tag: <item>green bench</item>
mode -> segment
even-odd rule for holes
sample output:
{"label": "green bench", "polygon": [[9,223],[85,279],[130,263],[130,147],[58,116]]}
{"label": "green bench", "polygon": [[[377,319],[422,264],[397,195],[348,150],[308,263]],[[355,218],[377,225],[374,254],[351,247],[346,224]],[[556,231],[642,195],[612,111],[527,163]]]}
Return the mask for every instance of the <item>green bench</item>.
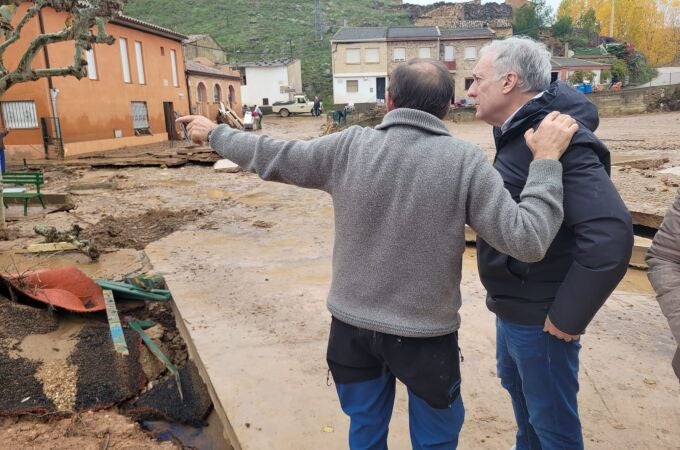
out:
{"label": "green bench", "polygon": [[[6,199],[10,198],[19,199],[23,199],[24,211],[24,216],[27,216],[28,203],[31,198],[38,198],[43,208],[46,208],[39,188],[44,184],[43,172],[6,172],[2,175],[3,191],[3,205],[7,207]],[[8,185],[24,186],[31,185],[35,186],[35,192],[28,192],[24,189],[9,188],[6,192],[4,187]]]}

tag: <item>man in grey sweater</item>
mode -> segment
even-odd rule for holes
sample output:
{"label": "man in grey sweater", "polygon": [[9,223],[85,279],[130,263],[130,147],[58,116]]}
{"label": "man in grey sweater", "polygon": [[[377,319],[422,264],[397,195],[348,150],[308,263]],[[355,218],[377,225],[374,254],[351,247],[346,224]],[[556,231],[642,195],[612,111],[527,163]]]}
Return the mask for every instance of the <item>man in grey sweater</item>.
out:
{"label": "man in grey sweater", "polygon": [[351,449],[386,448],[388,426],[394,399],[396,377],[408,387],[411,439],[414,448],[455,448],[465,413],[460,394],[460,374],[457,335],[459,323],[461,268],[466,223],[494,247],[523,261],[540,261],[563,220],[561,155],[578,127],[571,117],[552,112],[536,130],[527,131],[526,140],[535,155],[518,205],[505,189],[501,178],[478,147],[451,136],[442,120],[448,114],[453,88],[447,68],[435,61],[414,60],[392,71],[387,116],[375,129],[353,126],[341,132],[308,141],[281,141],[221,127],[198,115],[177,119],[186,124],[193,141],[207,141],[216,152],[267,180],[323,190],[332,196],[335,218],[332,281],[327,305],[332,317],[327,357],[343,411],[351,417],[349,442]]}

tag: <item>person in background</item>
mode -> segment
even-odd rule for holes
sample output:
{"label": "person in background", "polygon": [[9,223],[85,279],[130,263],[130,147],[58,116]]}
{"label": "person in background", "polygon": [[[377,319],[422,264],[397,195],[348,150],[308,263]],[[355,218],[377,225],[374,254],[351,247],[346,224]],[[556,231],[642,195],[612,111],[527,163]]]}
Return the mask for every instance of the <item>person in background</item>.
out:
{"label": "person in background", "polygon": [[321,113],[321,104],[320,100],[318,96],[315,96],[313,106],[313,113],[315,117],[319,117]]}
{"label": "person in background", "polygon": [[6,130],[0,131],[0,167],[1,173],[5,173],[6,171],[6,159],[5,150],[4,139],[8,134],[10,130],[9,128],[4,129]]}
{"label": "person in background", "polygon": [[260,123],[259,121],[260,117],[259,113],[259,109],[257,105],[253,105],[252,112],[253,125],[253,129],[257,129],[260,128]]}
{"label": "person in background", "polygon": [[648,266],[648,277],[657,295],[657,299],[664,315],[667,319],[672,333],[678,346],[671,364],[676,375],[680,382],[680,189],[673,204],[668,210],[660,227],[653,240],[646,257],[646,262]]}
{"label": "person in background", "polygon": [[255,105],[254,106],[254,110],[257,114],[257,124],[259,129],[262,129],[263,113],[259,106]]}

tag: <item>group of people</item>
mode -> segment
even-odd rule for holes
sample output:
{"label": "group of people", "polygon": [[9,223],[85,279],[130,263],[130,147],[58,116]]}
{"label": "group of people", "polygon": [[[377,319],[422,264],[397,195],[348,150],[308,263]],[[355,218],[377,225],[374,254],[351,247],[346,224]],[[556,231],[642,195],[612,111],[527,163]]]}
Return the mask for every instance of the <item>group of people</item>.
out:
{"label": "group of people", "polygon": [[253,105],[252,108],[248,105],[244,105],[244,119],[247,114],[250,114],[253,122],[253,129],[262,129],[263,112],[258,105]]}
{"label": "group of people", "polygon": [[[454,88],[447,68],[438,61],[417,59],[397,67],[391,74],[386,116],[376,128],[353,127],[317,139],[288,142],[242,133],[199,116],[181,117],[195,141],[207,141],[216,152],[265,179],[326,191],[333,197],[335,219],[332,279],[327,305],[332,317],[326,358],[333,377],[341,408],[350,417],[349,446],[353,449],[385,449],[397,378],[408,389],[410,438],[414,449],[455,449],[464,419],[458,341],[462,255],[465,248],[464,229],[466,224],[476,231],[479,274],[487,293],[486,304],[496,316],[497,375],[510,397],[517,424],[515,449],[582,449],[584,445],[577,404],[580,336],[625,274],[633,244],[632,219],[610,178],[610,156],[606,147],[593,133],[599,122],[596,107],[579,92],[559,81],[551,83],[550,54],[544,45],[527,38],[512,37],[483,47],[467,95],[476,101],[476,117],[492,125],[497,154],[492,165],[478,147],[451,135],[443,120],[448,113]],[[673,222],[665,221],[650,258],[650,277],[673,317],[677,339],[680,314],[680,196]],[[676,267],[665,266],[664,260],[673,261]]]}

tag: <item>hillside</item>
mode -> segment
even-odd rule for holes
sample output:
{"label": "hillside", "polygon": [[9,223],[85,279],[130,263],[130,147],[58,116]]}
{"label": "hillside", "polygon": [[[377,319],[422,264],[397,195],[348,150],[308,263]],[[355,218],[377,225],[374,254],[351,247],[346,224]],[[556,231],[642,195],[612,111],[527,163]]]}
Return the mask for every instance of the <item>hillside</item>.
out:
{"label": "hillside", "polygon": [[302,60],[303,88],[308,95],[318,95],[328,103],[332,103],[332,88],[330,38],[346,22],[350,26],[385,26],[410,23],[413,14],[410,9],[394,6],[392,0],[321,0],[325,27],[322,41],[315,41],[315,0],[129,0],[125,13],[131,16],[173,29],[184,34],[210,34],[227,50],[229,62],[249,61],[293,56]]}

